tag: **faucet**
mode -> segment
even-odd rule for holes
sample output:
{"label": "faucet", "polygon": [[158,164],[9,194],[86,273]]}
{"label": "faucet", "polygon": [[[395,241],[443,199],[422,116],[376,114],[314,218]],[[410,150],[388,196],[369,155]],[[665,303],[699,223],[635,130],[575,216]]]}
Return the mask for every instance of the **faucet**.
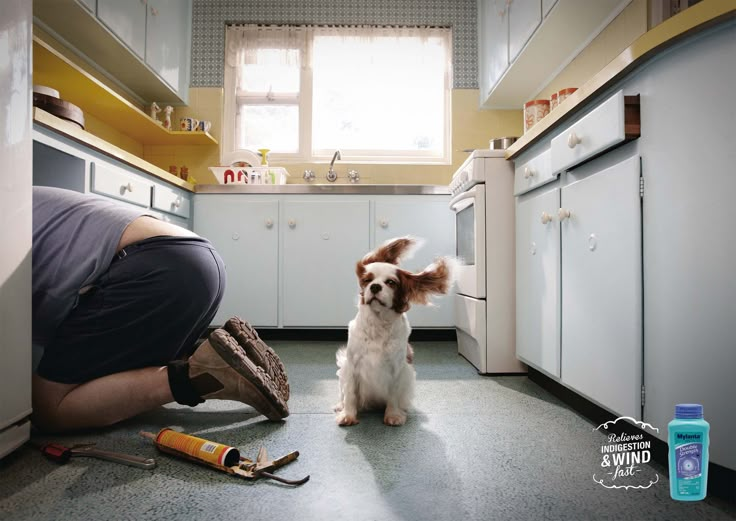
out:
{"label": "faucet", "polygon": [[332,158],[329,169],[327,173],[326,177],[329,182],[334,182],[337,178],[337,172],[333,168],[334,164],[336,160],[341,158],[340,150],[336,150]]}

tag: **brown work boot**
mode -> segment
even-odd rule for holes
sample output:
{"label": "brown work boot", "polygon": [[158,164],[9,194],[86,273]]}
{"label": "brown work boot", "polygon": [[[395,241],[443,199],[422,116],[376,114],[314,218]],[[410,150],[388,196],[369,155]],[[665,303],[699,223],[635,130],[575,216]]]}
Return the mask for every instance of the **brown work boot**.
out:
{"label": "brown work boot", "polygon": [[289,415],[286,399],[265,371],[250,360],[238,343],[224,330],[218,329],[211,333],[207,341],[203,342],[188,360],[190,381],[197,382],[199,387],[209,387],[213,391],[202,394],[203,399],[214,399],[235,400],[250,405],[273,421],[277,421]]}
{"label": "brown work boot", "polygon": [[256,330],[250,324],[236,316],[231,318],[225,323],[224,328],[240,345],[245,351],[247,356],[260,367],[264,369],[271,379],[277,386],[278,390],[285,400],[289,399],[290,391],[287,374],[284,365],[278,356],[259,336]]}

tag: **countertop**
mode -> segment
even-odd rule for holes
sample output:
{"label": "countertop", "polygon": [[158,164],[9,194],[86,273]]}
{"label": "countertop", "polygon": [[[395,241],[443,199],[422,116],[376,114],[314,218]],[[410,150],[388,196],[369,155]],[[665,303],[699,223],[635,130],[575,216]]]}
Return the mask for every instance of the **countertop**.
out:
{"label": "countertop", "polygon": [[297,184],[275,185],[249,185],[243,184],[211,185],[196,185],[195,193],[226,194],[315,194],[390,195],[450,195],[449,187],[445,185],[413,185],[391,184]]}
{"label": "countertop", "polygon": [[513,159],[559,126],[559,124],[570,119],[584,109],[587,101],[606,88],[644,64],[657,55],[678,43],[683,39],[711,28],[725,21],[736,17],[736,0],[702,0],[701,2],[666,20],[640,37],[598,73],[590,79],[506,150],[506,159]]}

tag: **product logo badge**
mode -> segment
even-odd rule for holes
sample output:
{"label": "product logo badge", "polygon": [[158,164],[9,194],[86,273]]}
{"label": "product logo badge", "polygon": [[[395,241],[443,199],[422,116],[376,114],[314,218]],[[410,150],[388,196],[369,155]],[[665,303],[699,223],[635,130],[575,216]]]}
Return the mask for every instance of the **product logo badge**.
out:
{"label": "product logo badge", "polygon": [[[651,459],[651,442],[642,432],[648,429],[658,433],[659,429],[630,417],[620,417],[615,420],[600,425],[594,430],[603,433],[605,437],[601,445],[599,465],[593,475],[593,481],[608,489],[646,489],[659,482],[659,477],[653,468],[648,465]],[[616,432],[607,432],[615,429]]]}

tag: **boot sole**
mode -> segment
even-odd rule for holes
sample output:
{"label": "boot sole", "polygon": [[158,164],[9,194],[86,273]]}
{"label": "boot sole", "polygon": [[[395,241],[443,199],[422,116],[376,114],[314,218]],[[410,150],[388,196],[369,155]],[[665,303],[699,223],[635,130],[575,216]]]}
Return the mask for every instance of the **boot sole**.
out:
{"label": "boot sole", "polygon": [[224,328],[240,345],[245,351],[247,356],[260,367],[264,369],[278,388],[278,390],[287,402],[291,393],[285,368],[282,362],[278,356],[259,336],[255,329],[245,321],[237,317],[233,317],[225,323]]}
{"label": "boot sole", "polygon": [[256,409],[274,422],[289,416],[288,406],[285,399],[267,373],[247,357],[245,352],[234,338],[226,331],[221,328],[212,332],[209,336],[209,342],[218,355],[234,370],[245,379],[251,388],[261,399],[261,406]]}

